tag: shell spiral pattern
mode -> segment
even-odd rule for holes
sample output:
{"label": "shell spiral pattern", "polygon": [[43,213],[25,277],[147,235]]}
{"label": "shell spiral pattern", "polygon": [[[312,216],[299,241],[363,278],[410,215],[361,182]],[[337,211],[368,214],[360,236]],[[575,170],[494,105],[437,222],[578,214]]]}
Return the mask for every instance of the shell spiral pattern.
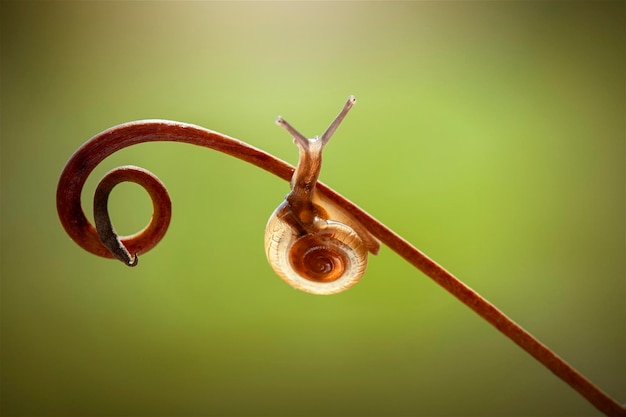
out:
{"label": "shell spiral pattern", "polygon": [[360,237],[352,228],[347,225],[333,220],[321,221],[322,225],[316,230],[310,233],[299,233],[298,228],[293,226],[282,214],[289,209],[287,204],[283,202],[270,218],[266,227],[265,240],[265,249],[268,260],[277,275],[295,288],[309,293],[326,295],[341,292],[351,287],[359,281],[366,270],[368,250]]}

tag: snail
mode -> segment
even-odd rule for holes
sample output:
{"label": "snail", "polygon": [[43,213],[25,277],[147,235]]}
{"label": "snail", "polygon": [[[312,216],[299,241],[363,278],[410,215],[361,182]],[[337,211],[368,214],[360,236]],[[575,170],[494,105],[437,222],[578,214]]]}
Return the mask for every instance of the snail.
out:
{"label": "snail", "polygon": [[290,133],[299,149],[299,160],[290,182],[291,191],[274,211],[267,222],[265,234],[265,251],[269,263],[278,276],[295,288],[312,294],[332,294],[344,291],[358,282],[366,270],[368,253],[377,254],[380,246],[379,242],[365,227],[346,211],[315,190],[321,167],[323,149],[356,100],[351,95],[341,111],[322,135],[307,139],[279,115],[276,122]]}

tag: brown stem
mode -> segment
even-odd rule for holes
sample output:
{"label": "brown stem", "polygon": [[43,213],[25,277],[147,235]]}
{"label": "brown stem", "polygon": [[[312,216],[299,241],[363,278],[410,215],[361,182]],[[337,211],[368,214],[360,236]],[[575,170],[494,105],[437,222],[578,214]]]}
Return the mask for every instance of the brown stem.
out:
{"label": "brown stem", "polygon": [[[87,251],[97,255],[110,258],[116,256],[102,242],[95,227],[87,220],[81,206],[80,197],[85,181],[94,168],[105,158],[120,149],[143,142],[167,141],[188,143],[217,150],[255,165],[287,181],[291,179],[294,167],[268,153],[225,135],[196,126],[177,122],[158,120],[150,120],[127,123],[111,128],[95,136],[78,149],[67,163],[60,177],[57,192],[57,208],[62,225],[73,240]],[[394,232],[356,205],[322,183],[317,183],[318,191],[350,213],[383,243],[440,285],[531,355],[579,393],[598,409],[608,416],[626,416],[626,409],[592,383],[557,355],[481,296]],[[161,226],[156,234],[150,225],[134,236],[121,238],[120,242],[129,254],[140,254],[152,248],[162,237],[168,225],[163,228],[163,222],[169,222],[169,210],[159,211],[159,201],[165,201],[164,189],[157,186],[150,188],[142,183],[148,189],[155,205],[153,217]],[[124,180],[134,180],[136,174],[132,173]],[[116,246],[114,242],[108,246]]]}
{"label": "brown stem", "polygon": [[[98,185],[94,195],[94,202],[93,206],[96,229],[100,240],[115,257],[129,266],[136,266],[138,262],[138,253],[146,252],[159,242],[166,232],[171,218],[171,202],[167,190],[160,180],[147,170],[132,166],[124,166],[112,170],[105,175]],[[118,184],[126,181],[135,182],[148,191],[151,197],[153,206],[153,212],[151,220],[147,227],[136,234],[122,239],[115,231],[112,225],[108,211],[108,197],[113,188]],[[127,246],[133,247],[133,254],[128,250]],[[147,241],[147,247],[142,243]]]}

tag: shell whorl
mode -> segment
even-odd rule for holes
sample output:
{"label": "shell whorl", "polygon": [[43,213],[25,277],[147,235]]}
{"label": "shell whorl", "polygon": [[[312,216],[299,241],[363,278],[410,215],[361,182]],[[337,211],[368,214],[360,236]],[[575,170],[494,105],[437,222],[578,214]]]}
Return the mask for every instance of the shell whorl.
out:
{"label": "shell whorl", "polygon": [[286,282],[297,289],[314,294],[333,294],[346,290],[358,282],[363,275],[367,266],[367,258],[368,250],[359,235],[348,225],[332,220],[322,220],[316,230],[309,232],[304,232],[289,220],[289,206],[285,202],[277,208],[268,221],[265,236],[265,248],[268,261],[276,273]]}

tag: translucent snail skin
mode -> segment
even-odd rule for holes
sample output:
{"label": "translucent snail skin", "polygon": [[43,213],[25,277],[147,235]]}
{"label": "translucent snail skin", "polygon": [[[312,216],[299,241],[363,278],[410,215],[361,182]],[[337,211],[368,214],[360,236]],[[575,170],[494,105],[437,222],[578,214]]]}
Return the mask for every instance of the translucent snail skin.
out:
{"label": "translucent snail skin", "polygon": [[333,294],[346,290],[358,282],[366,270],[368,252],[377,253],[379,249],[379,243],[362,225],[343,210],[317,194],[316,185],[321,167],[323,150],[340,123],[355,102],[355,98],[351,96],[335,119],[321,137],[317,136],[308,140],[281,117],[277,118],[277,123],[291,134],[299,150],[299,161],[290,183],[291,191],[271,215],[266,226],[265,237],[265,250],[268,261],[274,270],[283,280],[297,289],[314,294]]}

